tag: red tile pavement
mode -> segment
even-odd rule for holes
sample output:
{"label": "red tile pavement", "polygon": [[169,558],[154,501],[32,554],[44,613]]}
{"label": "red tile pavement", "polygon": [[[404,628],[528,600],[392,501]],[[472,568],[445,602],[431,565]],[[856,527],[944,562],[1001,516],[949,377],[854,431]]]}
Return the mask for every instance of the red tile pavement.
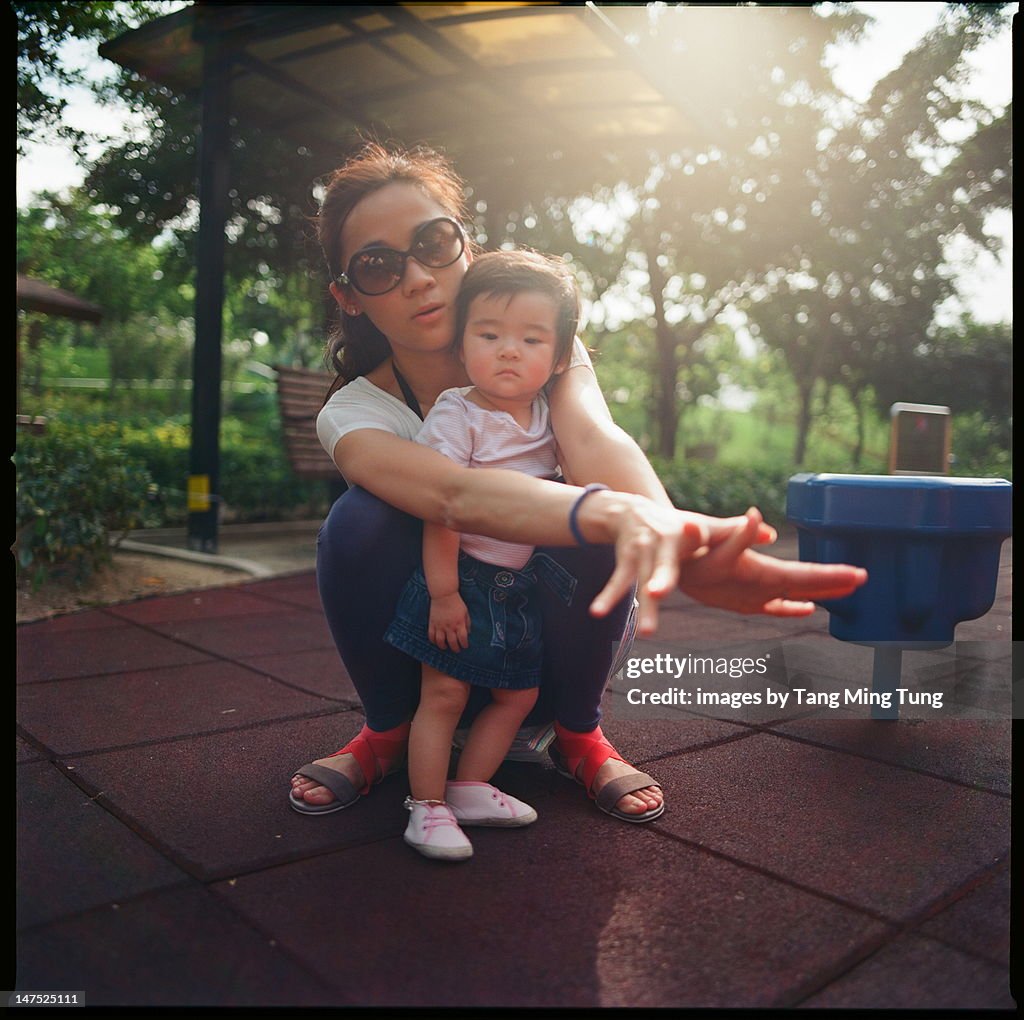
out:
{"label": "red tile pavement", "polygon": [[307,692],[340,701],[350,707],[360,707],[359,699],[351,680],[335,648],[326,648],[246,656],[238,661],[263,674],[274,677],[298,691]]}
{"label": "red tile pavement", "polygon": [[[599,814],[577,786],[546,767],[506,764],[495,781],[537,806],[540,820],[525,831],[473,830],[475,858],[454,867],[425,861],[403,844],[405,776],[393,776],[351,809],[320,818],[301,817],[287,806],[288,777],[296,766],[335,749],[363,724],[351,683],[334,655],[310,572],[81,613],[18,629],[18,937],[7,988],[23,990],[79,990],[91,1006],[828,1006],[989,1008],[1008,1006],[1010,725],[990,720],[837,721],[818,708],[740,716],[725,709],[666,706],[644,718],[626,700],[633,683],[618,680],[606,697],[606,730],[625,755],[662,781],[670,808],[651,826],[629,826]],[[828,639],[825,612],[795,622],[732,616],[675,597],[666,605],[659,640],[681,655],[700,647],[782,649],[779,683],[825,657],[836,683],[862,651]],[[984,618],[962,626],[957,654],[913,665],[928,681],[978,691],[1010,680],[1010,546],[1007,542],[996,603]]]}
{"label": "red tile pavement", "polygon": [[175,666],[184,667],[210,660],[210,656],[199,649],[131,625],[85,627],[56,633],[45,623],[27,625],[19,629],[17,641],[17,680],[18,684],[123,672],[135,669]]}
{"label": "red tile pavement", "polygon": [[276,720],[284,716],[300,716],[337,707],[333,701],[296,691],[260,671],[231,662],[209,661],[187,667],[164,667],[93,677],[87,681],[79,678],[21,685],[17,693],[18,722],[45,746],[59,756],[197,735],[222,730],[233,730],[264,720]]}

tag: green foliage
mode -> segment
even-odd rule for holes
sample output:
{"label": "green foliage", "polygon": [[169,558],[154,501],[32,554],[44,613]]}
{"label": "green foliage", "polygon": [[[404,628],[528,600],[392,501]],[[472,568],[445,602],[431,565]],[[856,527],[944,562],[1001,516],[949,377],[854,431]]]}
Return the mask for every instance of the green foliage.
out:
{"label": "green foliage", "polygon": [[[249,522],[285,519],[296,515],[313,516],[326,511],[326,487],[324,483],[300,481],[294,477],[285,453],[277,419],[258,425],[247,425],[234,418],[225,418],[221,422],[219,496],[222,503],[222,520],[236,522]],[[187,517],[185,494],[189,472],[190,430],[186,420],[178,419],[158,423],[141,421],[133,423],[101,422],[86,427],[86,433],[101,438],[114,437],[128,455],[144,464],[165,494],[162,525],[182,525]]]}
{"label": "green foliage", "polygon": [[[159,237],[170,243],[184,261],[195,264],[199,105],[194,96],[178,95],[122,69],[116,87],[116,96],[147,122],[146,138],[134,138],[108,148],[91,166],[83,188],[93,201],[109,207],[117,225],[145,244]],[[241,288],[243,281],[271,283],[294,274],[316,277],[322,295],[327,284],[321,253],[310,228],[309,217],[316,211],[312,193],[314,178],[330,169],[323,156],[316,163],[309,148],[295,141],[277,125],[241,120],[232,124],[232,170],[225,252],[226,274]]]}
{"label": "green foliage", "polygon": [[79,583],[110,558],[112,543],[111,534],[145,526],[155,521],[154,506],[159,492],[147,470],[108,437],[64,428],[50,428],[44,435],[20,435],[14,459],[17,472],[16,499],[16,550],[18,570],[28,572],[37,584],[53,572],[69,572]]}
{"label": "green foliage", "polygon": [[17,122],[20,154],[26,141],[47,136],[54,131],[78,146],[84,139],[83,133],[62,122],[67,101],[63,94],[66,87],[84,84],[85,78],[81,72],[68,67],[61,58],[60,47],[71,40],[105,41],[134,25],[164,12],[170,6],[165,3],[149,3],[142,0],[119,0],[119,2],[46,3],[34,2],[13,2],[10,6],[15,16],[17,29]]}
{"label": "green foliage", "polygon": [[1012,430],[1012,419],[1002,417],[990,418],[980,411],[968,414],[954,415],[952,425],[952,450],[954,457],[951,474],[963,477],[998,477],[1013,481],[1012,451],[1005,437],[1007,432]]}
{"label": "green foliage", "polygon": [[174,320],[165,314],[136,314],[126,321],[115,323],[102,331],[109,356],[109,373],[111,387],[135,380],[154,381],[161,378],[175,380],[179,385],[191,375],[191,358],[193,342],[190,320]]}
{"label": "green foliage", "polygon": [[[827,126],[817,152],[810,148],[793,167],[804,184],[801,200],[781,209],[793,222],[779,226],[792,248],[789,256],[750,293],[746,309],[754,333],[783,354],[798,386],[801,415],[794,460],[804,460],[816,382],[844,385],[859,408],[866,389],[904,380],[908,360],[926,340],[936,308],[956,291],[952,276],[944,268],[946,240],[957,233],[990,247],[983,228],[986,211],[1006,205],[1010,172],[1008,111],[999,115],[965,99],[962,88],[971,52],[1006,23],[1004,10],[979,11],[979,5],[947,5],[941,19],[850,115]],[[949,143],[951,123],[970,135],[960,144]]]}
{"label": "green foliage", "polygon": [[[184,318],[191,314],[191,291],[182,287],[191,267],[178,258],[172,249],[141,242],[117,224],[109,210],[95,204],[82,190],[73,190],[66,199],[44,194],[36,199],[30,208],[17,211],[17,270],[68,291],[102,308],[105,326],[141,315],[153,314],[158,309],[175,318]],[[55,328],[52,320],[47,320],[47,329]]]}
{"label": "green foliage", "polygon": [[668,463],[658,458],[652,458],[652,462],[674,505],[679,508],[719,516],[731,516],[744,513],[749,506],[757,506],[769,523],[777,527],[785,523],[786,487],[789,479],[795,472],[790,468],[770,467],[746,467],[704,462]]}
{"label": "green foliage", "polygon": [[954,325],[933,329],[914,350],[906,353],[898,364],[898,371],[878,383],[876,395],[879,411],[885,413],[896,400],[949,406],[953,414],[976,414],[990,423],[988,441],[1009,448],[1012,429],[1012,358],[1013,336],[1012,325],[1003,323],[979,323],[967,317]]}

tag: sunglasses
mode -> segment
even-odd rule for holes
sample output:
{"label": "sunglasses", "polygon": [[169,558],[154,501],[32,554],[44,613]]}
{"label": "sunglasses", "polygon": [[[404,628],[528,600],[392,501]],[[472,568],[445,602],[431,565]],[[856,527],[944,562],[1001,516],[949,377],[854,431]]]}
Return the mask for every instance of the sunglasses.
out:
{"label": "sunglasses", "polygon": [[444,217],[429,221],[418,228],[413,237],[411,247],[403,253],[384,246],[370,246],[355,253],[350,260],[346,270],[335,279],[340,285],[350,285],[363,294],[373,296],[384,294],[396,288],[403,277],[408,259],[412,257],[423,266],[430,268],[444,268],[454,263],[465,251],[465,238],[461,227],[455,220]]}

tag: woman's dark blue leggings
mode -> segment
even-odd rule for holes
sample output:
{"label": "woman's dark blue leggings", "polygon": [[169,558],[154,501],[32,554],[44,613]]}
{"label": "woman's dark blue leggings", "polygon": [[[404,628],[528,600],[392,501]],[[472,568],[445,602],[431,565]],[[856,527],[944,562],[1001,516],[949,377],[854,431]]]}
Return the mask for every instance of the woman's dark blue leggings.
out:
{"label": "woman's dark blue leggings", "polygon": [[[377,731],[389,730],[411,718],[418,704],[421,664],[385,642],[382,636],[392,619],[401,592],[414,569],[422,563],[422,521],[395,509],[360,488],[352,488],[334,503],[318,535],[317,578],[321,600],[335,643],[363,704],[368,726]],[[537,586],[544,619],[544,654],[540,695],[527,723],[557,722],[576,732],[590,732],[600,721],[600,704],[613,658],[614,643],[621,638],[633,597],[627,597],[606,617],[598,620],[588,615],[589,604],[606,583],[615,564],[612,547],[549,547],[542,549],[578,580],[571,606],[566,605],[545,583]],[[467,712],[468,719],[488,701],[488,690],[474,687]]]}

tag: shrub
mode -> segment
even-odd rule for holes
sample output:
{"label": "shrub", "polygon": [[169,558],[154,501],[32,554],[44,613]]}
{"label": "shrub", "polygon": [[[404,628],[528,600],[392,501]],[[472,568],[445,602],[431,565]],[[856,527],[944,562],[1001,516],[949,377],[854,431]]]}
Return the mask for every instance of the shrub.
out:
{"label": "shrub", "polygon": [[696,461],[668,463],[652,457],[652,462],[669,496],[677,507],[717,516],[731,516],[744,513],[749,506],[759,507],[767,522],[777,527],[785,523],[786,488],[789,478],[796,473],[794,469],[774,467],[743,467]]}
{"label": "shrub", "polygon": [[[221,421],[219,495],[224,504],[224,521],[245,522],[288,519],[297,513],[318,515],[327,511],[327,488],[325,483],[299,481],[293,474],[285,452],[277,419],[248,427],[233,417]],[[185,491],[189,473],[190,429],[187,421],[171,419],[160,423],[100,424],[89,426],[90,433],[115,434],[126,453],[146,466],[166,497],[163,525],[182,525],[187,517]]]}
{"label": "shrub", "polygon": [[114,442],[56,427],[42,435],[20,435],[14,459],[16,470],[16,550],[18,570],[29,573],[37,585],[53,573],[69,572],[79,584],[103,563],[109,562],[113,544],[111,534],[145,526],[154,520],[158,491],[145,467],[126,456]]}
{"label": "shrub", "polygon": [[954,416],[952,427],[953,450],[955,457],[951,472],[957,476],[977,477],[1001,477],[1012,481],[1013,471],[1011,446],[1012,418],[998,420],[987,418],[980,412]]}

